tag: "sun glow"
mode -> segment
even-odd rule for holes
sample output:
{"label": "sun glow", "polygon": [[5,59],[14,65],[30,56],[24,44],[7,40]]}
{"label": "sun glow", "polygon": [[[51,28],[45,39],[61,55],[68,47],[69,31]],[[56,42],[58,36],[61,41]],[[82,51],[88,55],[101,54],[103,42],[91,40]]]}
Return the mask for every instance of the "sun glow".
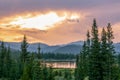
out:
{"label": "sun glow", "polygon": [[76,19],[80,17],[76,14],[74,14],[70,16],[70,19]]}
{"label": "sun glow", "polygon": [[36,28],[42,30],[46,30],[52,27],[54,27],[55,24],[59,24],[63,22],[64,21],[69,18],[70,19],[80,18],[79,17],[79,15],[75,14],[71,14],[64,12],[63,11],[62,15],[60,15],[55,12],[50,12],[46,14],[39,14],[35,16],[31,16],[27,17],[29,16],[25,17],[21,16],[17,17],[12,20],[10,20],[12,21],[8,23],[11,25],[21,26],[19,27],[23,28]]}

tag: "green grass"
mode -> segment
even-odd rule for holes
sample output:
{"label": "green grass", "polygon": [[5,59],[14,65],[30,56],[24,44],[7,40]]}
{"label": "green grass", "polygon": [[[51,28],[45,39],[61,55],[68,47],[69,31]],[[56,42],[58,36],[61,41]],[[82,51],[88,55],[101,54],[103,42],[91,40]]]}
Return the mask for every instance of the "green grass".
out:
{"label": "green grass", "polygon": [[74,69],[55,69],[53,70],[55,77],[54,76],[55,80],[75,80],[74,77]]}

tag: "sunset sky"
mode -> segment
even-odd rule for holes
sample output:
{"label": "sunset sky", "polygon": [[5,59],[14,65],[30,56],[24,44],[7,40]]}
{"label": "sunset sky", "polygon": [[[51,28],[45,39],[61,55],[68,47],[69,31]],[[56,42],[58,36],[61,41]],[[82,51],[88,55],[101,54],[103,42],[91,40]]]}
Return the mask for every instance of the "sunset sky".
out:
{"label": "sunset sky", "polygon": [[111,23],[114,33],[115,38],[114,41],[115,42],[120,42],[120,0],[0,0],[0,40],[1,40],[9,42],[20,42],[22,39],[24,34],[25,36],[26,34],[28,42],[40,42],[45,43],[50,45],[65,44],[67,43],[86,39],[86,31],[90,29],[91,29],[93,19],[96,18],[99,28],[100,30],[102,27],[106,27],[109,22]]}

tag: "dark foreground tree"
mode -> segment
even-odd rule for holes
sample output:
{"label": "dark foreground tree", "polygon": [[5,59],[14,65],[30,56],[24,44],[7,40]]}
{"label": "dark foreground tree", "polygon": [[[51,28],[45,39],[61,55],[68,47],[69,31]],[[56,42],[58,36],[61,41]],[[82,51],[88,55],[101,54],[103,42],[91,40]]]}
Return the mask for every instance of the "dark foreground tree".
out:
{"label": "dark foreground tree", "polygon": [[33,80],[28,76],[30,75],[29,71],[29,67],[28,64],[24,64],[24,68],[23,73],[21,79],[22,80]]}
{"label": "dark foreground tree", "polygon": [[5,70],[5,66],[4,68],[5,64],[4,65],[5,59],[4,61],[6,53],[6,48],[3,41],[1,42],[0,51],[0,78],[3,77],[5,77],[5,71],[4,73]]}
{"label": "dark foreground tree", "polygon": [[82,51],[81,52],[79,56],[79,62],[77,68],[78,72],[77,70],[77,74],[79,77],[75,79],[77,80],[84,80],[85,78],[86,76],[87,78],[87,63],[88,65],[87,60],[87,54],[86,50],[87,52],[86,42],[84,42]]}
{"label": "dark foreground tree", "polygon": [[43,80],[43,72],[42,74],[40,63],[36,61],[34,64],[33,69],[33,78],[31,79],[36,80]]}
{"label": "dark foreground tree", "polygon": [[[24,71],[28,68],[23,64],[27,64],[26,63],[29,58],[29,55],[27,54],[29,54],[27,50],[28,46],[28,44],[25,34],[22,42],[21,45],[21,50],[19,62],[19,70],[20,78],[22,74],[23,76],[23,71]],[[24,70],[24,68],[25,68],[25,69]]]}
{"label": "dark foreground tree", "polygon": [[[114,40],[113,33],[110,23],[109,23],[107,27],[107,31],[106,32],[104,28],[103,27],[101,38],[100,40],[98,33],[98,29],[97,24],[95,19],[94,18],[93,22],[91,38],[90,40],[90,36],[88,31],[86,44],[84,43],[82,51],[79,57],[77,57],[76,67],[77,67],[75,71],[76,75],[75,73],[75,79],[78,80],[84,80],[84,79],[88,74],[89,80],[118,80],[119,78],[119,69],[116,62],[115,61],[115,52],[113,44],[113,40],[112,42],[113,38]],[[87,63],[87,64],[84,63],[88,62]],[[89,67],[84,67],[87,66]]]}
{"label": "dark foreground tree", "polygon": [[91,43],[91,52],[89,56],[89,80],[103,80],[102,76],[101,75],[101,71],[102,73],[101,68],[102,66],[100,60],[101,57],[99,56],[101,56],[100,51],[100,44],[98,34],[98,29],[97,24],[95,19],[93,21],[92,30],[92,34],[91,38],[92,36]]}
{"label": "dark foreground tree", "polygon": [[88,78],[88,74],[89,66],[88,68],[89,64],[89,60],[90,46],[90,34],[88,30],[86,37],[87,35],[87,39],[88,40],[84,41],[83,47],[82,45],[82,49],[79,55],[77,55],[76,62],[75,76],[75,80],[84,80],[87,76]]}
{"label": "dark foreground tree", "polygon": [[9,79],[10,77],[12,64],[11,53],[10,47],[9,46],[6,50],[6,52],[4,60],[4,76]]}
{"label": "dark foreground tree", "polygon": [[41,52],[39,51],[41,51],[40,44],[38,44],[38,48],[37,57],[39,60],[42,58]]}
{"label": "dark foreground tree", "polygon": [[118,76],[117,73],[118,73],[117,70],[118,72],[117,68],[118,68],[115,61],[115,50],[113,44],[113,40],[114,38],[112,28],[110,23],[108,23],[107,30],[107,43],[108,55],[107,60],[108,58],[107,63],[107,68],[108,66],[107,75],[108,73],[107,79],[110,80],[118,80]]}
{"label": "dark foreground tree", "polygon": [[21,45],[21,52],[20,59],[22,63],[26,63],[24,62],[27,61],[28,57],[28,51],[27,53],[28,44],[25,34],[22,42]]}
{"label": "dark foreground tree", "polygon": [[23,72],[21,79],[24,80],[32,80],[33,76],[33,72],[34,60],[34,55],[32,54],[27,61],[26,63],[25,61]]}
{"label": "dark foreground tree", "polygon": [[108,77],[108,70],[107,72],[108,68],[108,64],[107,66],[108,62],[107,63],[108,59],[108,55],[109,57],[108,53],[109,55],[107,48],[107,34],[104,28],[103,27],[101,38],[101,57],[100,61],[102,66],[101,69],[101,71],[102,69],[101,74],[103,78],[103,80],[109,80]]}

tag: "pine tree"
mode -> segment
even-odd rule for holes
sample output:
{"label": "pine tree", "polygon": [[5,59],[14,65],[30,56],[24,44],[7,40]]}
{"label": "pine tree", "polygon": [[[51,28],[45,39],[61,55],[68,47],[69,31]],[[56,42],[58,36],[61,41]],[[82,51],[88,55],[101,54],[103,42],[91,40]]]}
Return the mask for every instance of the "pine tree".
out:
{"label": "pine tree", "polygon": [[33,52],[31,56],[30,56],[28,64],[29,68],[29,73],[28,71],[29,75],[29,76],[32,80],[33,76],[33,70],[35,58],[34,54]]}
{"label": "pine tree", "polygon": [[41,48],[40,47],[40,43],[38,46],[38,51],[36,55],[37,55],[37,59],[38,60],[34,61],[33,72],[33,80],[44,80],[43,77],[42,67],[41,60],[42,56],[41,58],[41,51],[40,53]]}
{"label": "pine tree", "polygon": [[21,54],[20,59],[21,57],[21,62],[25,63],[26,62],[28,58],[28,54],[27,50],[28,46],[27,40],[25,34],[22,42],[21,45]]}
{"label": "pine tree", "polygon": [[33,76],[32,80],[43,80],[43,74],[41,70],[39,62],[36,61],[34,64],[33,69]]}
{"label": "pine tree", "polygon": [[86,36],[87,36],[86,44],[88,52],[90,52],[90,41],[91,43],[90,36],[90,32],[88,31]]}
{"label": "pine tree", "polygon": [[118,69],[119,72],[118,73],[119,75],[118,76],[120,80],[120,53],[118,53],[117,57]]}
{"label": "pine tree", "polygon": [[38,51],[37,55],[38,59],[39,59],[43,58],[41,57],[41,53],[40,50],[41,52],[40,43],[38,46]]}
{"label": "pine tree", "polygon": [[31,80],[31,78],[29,76],[29,68],[28,64],[25,63],[24,66],[23,74],[21,78],[21,80]]}
{"label": "pine tree", "polygon": [[10,72],[11,72],[9,76],[10,76],[10,79],[8,80],[19,80],[21,75],[20,75],[19,71],[19,67],[17,61],[15,60],[13,60],[11,64],[11,68]]}
{"label": "pine tree", "polygon": [[76,65],[75,72],[74,77],[75,75],[75,80],[79,80],[80,76],[79,75],[80,73],[79,68],[80,64],[78,63],[80,63],[79,58],[80,55],[77,55],[76,58]]}
{"label": "pine tree", "polygon": [[0,48],[1,46],[0,59],[0,78],[3,77],[4,77],[5,73],[4,72],[5,68],[4,67],[4,62],[6,51],[6,49],[3,41],[2,40],[1,44]]}
{"label": "pine tree", "polygon": [[[21,57],[17,60],[17,64],[16,64],[17,65],[18,69],[18,78],[20,79],[23,74],[24,66],[25,63],[21,62]],[[12,67],[13,72],[15,70],[13,69],[17,69],[15,68],[17,67]],[[15,65],[15,63],[14,62],[13,66]]]}
{"label": "pine tree", "polygon": [[101,69],[100,69],[102,65],[100,63],[99,59],[101,58],[100,55],[100,44],[98,34],[98,29],[97,24],[95,19],[93,20],[92,33],[91,46],[91,53],[89,55],[89,80],[103,80],[101,75],[100,72],[101,74]]}
{"label": "pine tree", "polygon": [[32,80],[33,79],[33,75],[34,69],[33,70],[34,62],[34,55],[32,54],[29,58],[24,64],[23,74],[22,75],[21,79],[24,80]]}
{"label": "pine tree", "polygon": [[20,59],[18,60],[19,64],[18,62],[19,66],[18,65],[19,69],[19,76],[20,78],[23,74],[24,70],[24,68],[26,68],[24,64],[27,64],[27,62],[29,59],[29,54],[27,50],[28,46],[28,43],[25,35],[24,34],[23,41],[21,43],[21,48]]}
{"label": "pine tree", "polygon": [[89,33],[87,34],[88,38],[87,36],[88,43],[86,44],[85,40],[82,48],[82,50],[79,55],[78,57],[77,55],[77,59],[76,63],[77,63],[75,71],[75,80],[84,80],[86,76],[87,78],[88,74],[88,61],[89,47]]}
{"label": "pine tree", "polygon": [[107,44],[108,54],[109,52],[108,57],[108,65],[107,63],[108,71],[108,80],[114,80],[115,76],[114,74],[117,72],[114,71],[115,65],[115,60],[114,56],[115,52],[113,44],[113,41],[112,41],[114,38],[112,28],[110,23],[108,23],[107,30]]}
{"label": "pine tree", "polygon": [[54,80],[53,71],[53,70],[51,66],[48,68],[48,79],[46,80]]}
{"label": "pine tree", "polygon": [[49,80],[48,77],[49,73],[48,72],[48,68],[45,66],[47,65],[43,66],[42,70],[43,76],[43,80]]}
{"label": "pine tree", "polygon": [[107,70],[108,66],[107,65],[108,61],[107,63],[108,58],[108,54],[107,45],[107,34],[104,28],[103,27],[101,38],[101,56],[100,54],[101,58],[100,60],[102,65],[101,69],[102,71],[101,70],[101,75],[103,79],[104,80],[109,80],[107,77],[108,74],[107,73],[108,68]]}
{"label": "pine tree", "polygon": [[5,74],[5,77],[8,78],[10,77],[11,71],[11,66],[12,62],[11,55],[10,47],[9,46],[6,52],[5,58],[4,61],[5,59],[4,63],[5,67],[4,66],[5,70],[5,72],[4,70]]}
{"label": "pine tree", "polygon": [[91,45],[90,32],[88,30],[86,37],[87,35],[86,46],[86,74],[87,78],[88,76],[89,72],[88,74],[89,68],[89,57],[91,46]]}
{"label": "pine tree", "polygon": [[117,56],[118,56],[117,59],[118,65],[120,68],[120,54],[119,52]]}
{"label": "pine tree", "polygon": [[33,72],[34,74],[34,54],[33,52],[31,56],[29,56],[29,57],[25,63],[23,72],[21,80],[22,79],[23,80],[27,79],[32,80],[32,79],[35,80],[33,78],[34,76]]}
{"label": "pine tree", "polygon": [[84,42],[83,48],[80,54],[80,59],[79,57],[80,61],[79,59],[80,63],[79,61],[79,68],[78,66],[79,70],[78,68],[79,72],[79,80],[84,80],[84,79],[87,75],[87,54],[86,50],[87,46],[86,48],[86,42]]}

